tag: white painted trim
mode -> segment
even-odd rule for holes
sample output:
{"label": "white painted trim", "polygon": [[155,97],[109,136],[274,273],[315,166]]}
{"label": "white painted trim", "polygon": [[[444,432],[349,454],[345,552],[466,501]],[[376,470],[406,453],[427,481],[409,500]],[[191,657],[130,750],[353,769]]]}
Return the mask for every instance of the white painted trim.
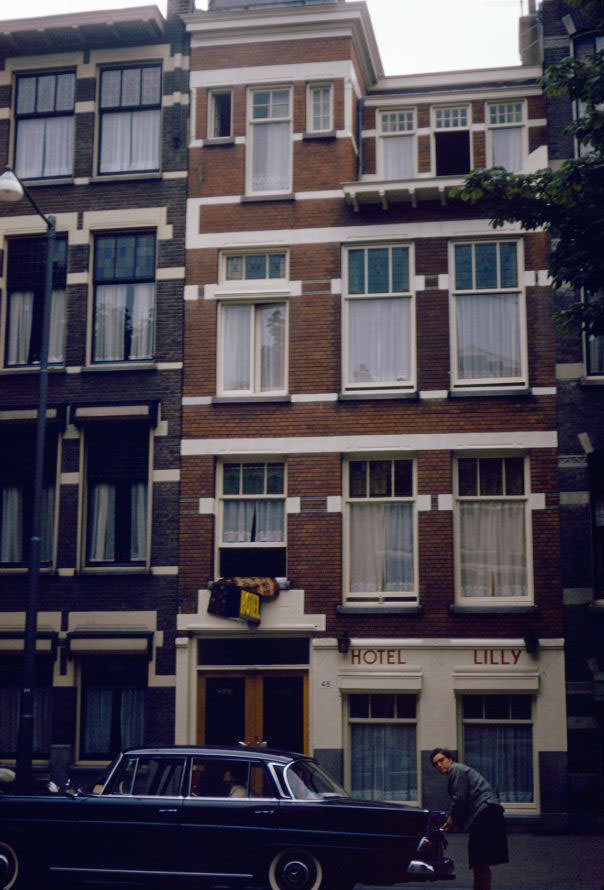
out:
{"label": "white painted trim", "polygon": [[183,362],[155,362],[155,369],[163,371],[176,370],[181,370],[183,367]]}
{"label": "white painted trim", "polygon": [[319,200],[344,199],[344,189],[334,189],[332,190],[304,191],[295,193],[296,200]]}
{"label": "white painted trim", "polygon": [[286,497],[286,514],[299,514],[301,510],[301,497]]}
{"label": "white painted trim", "polygon": [[218,196],[203,197],[196,199],[190,199],[193,200],[197,200],[200,207],[227,204],[237,204],[241,203],[241,195],[222,195]]}
{"label": "white painted trim", "polygon": [[67,286],[80,285],[85,285],[89,283],[89,274],[86,270],[81,272],[68,272],[66,282]]}
{"label": "white painted trim", "polygon": [[57,575],[60,577],[75,577],[75,568],[62,567],[57,569]]}
{"label": "white painted trim", "polygon": [[344,453],[385,451],[407,451],[412,452],[442,450],[487,450],[557,448],[557,431],[502,431],[493,432],[375,435],[278,437],[197,439],[193,438],[181,440],[181,456],[212,456],[218,454],[224,455]]}
{"label": "white painted trim", "polygon": [[449,274],[446,273],[438,275],[438,290],[449,290],[450,282]]}
{"label": "white painted trim", "polygon": [[342,513],[343,507],[343,502],[341,496],[327,496],[326,501],[326,507],[328,513]]}
{"label": "white painted trim", "polygon": [[199,396],[197,397],[192,396],[188,397],[182,397],[182,405],[192,406],[197,405],[210,405],[212,402],[212,396]]}
{"label": "white painted trim", "polygon": [[427,400],[431,400],[444,399],[448,398],[448,390],[430,390],[428,391],[420,391],[419,393],[420,399]]}
{"label": "white painted trim", "polygon": [[216,511],[216,500],[213,498],[200,498],[198,504],[198,508],[199,514],[204,515],[215,515]]}
{"label": "white painted trim", "polygon": [[196,284],[192,285],[184,285],[183,294],[184,300],[186,301],[199,300],[199,285]]}
{"label": "white painted trim", "polygon": [[416,291],[425,291],[425,275],[414,275],[412,283],[412,288]]}
{"label": "white painted trim", "polygon": [[[493,638],[489,637],[475,638],[419,638],[415,637],[411,638],[391,637],[360,637],[351,639],[351,648],[393,648],[428,650],[440,650],[444,649],[459,650],[472,650],[476,648],[520,648],[524,650],[524,638]],[[564,638],[539,638],[540,649],[564,650]],[[327,638],[312,639],[312,649],[326,649],[333,648],[333,643]]]}
{"label": "white painted trim", "polygon": [[265,297],[276,298],[287,298],[302,295],[302,281],[280,282],[268,280],[255,280],[206,284],[204,288],[204,299],[208,300],[237,299],[249,299],[254,300]]}
{"label": "white painted trim", "polygon": [[[332,242],[356,243],[383,240],[417,240],[430,237],[457,238],[480,237],[486,235],[494,236],[489,219],[448,220],[425,222],[391,223],[376,225],[302,228],[298,229],[265,229],[253,231],[199,233],[198,228],[200,198],[189,198],[187,202],[187,228],[186,245],[187,249],[210,248],[272,247],[305,244],[320,244]],[[519,223],[511,223],[498,230],[497,237],[521,234]]]}
{"label": "white painted trim", "polygon": [[590,504],[590,491],[562,491],[560,494],[560,506],[586,506]]}
{"label": "white painted trim", "polygon": [[332,402],[336,402],[338,399],[338,393],[308,393],[306,394],[295,394],[291,395],[291,402],[295,403]]}
{"label": "white painted trim", "polygon": [[548,270],[537,270],[536,274],[537,282],[538,286],[546,287],[552,285],[552,278],[551,278]]}
{"label": "white painted trim", "polygon": [[187,179],[188,175],[188,170],[176,170],[174,171],[167,171],[162,174],[162,179],[166,180],[170,180]]}
{"label": "white painted trim", "polygon": [[561,363],[556,365],[556,378],[559,380],[574,380],[582,378],[585,372],[585,368],[583,363]]}
{"label": "white painted trim", "polygon": [[[384,77],[377,81],[375,88],[392,90],[401,89],[409,90],[434,86],[439,89],[445,85],[450,86],[457,84],[465,86],[473,83],[479,84],[501,80],[507,84],[515,80],[522,81],[539,78],[542,74],[541,66],[529,66],[515,65],[425,73]],[[524,86],[520,87],[524,92]]]}
{"label": "white painted trim", "polygon": [[60,485],[78,485],[80,482],[80,474],[77,472],[64,472],[60,474]]}
{"label": "white painted trim", "polygon": [[538,396],[543,396],[556,395],[557,391],[556,387],[532,387],[532,394]]}
{"label": "white painted trim", "polygon": [[91,113],[95,113],[96,109],[96,103],[92,100],[87,101],[79,101],[75,102],[74,109],[74,114]]}
{"label": "white painted trim", "polygon": [[395,691],[420,692],[422,688],[423,671],[415,669],[415,670],[400,669],[393,677],[392,672],[378,671],[368,671],[364,672],[350,671],[340,671],[337,680],[337,689],[348,692],[369,690],[374,692],[378,687],[380,691]]}
{"label": "white painted trim", "polygon": [[331,279],[331,294],[342,294],[342,279]]}
{"label": "white painted trim", "polygon": [[529,506],[531,510],[545,510],[546,504],[545,493],[532,492],[529,496]]}
{"label": "white painted trim", "polygon": [[176,482],[180,481],[180,469],[154,469],[152,472],[152,482],[156,483],[167,482]]}
{"label": "white painted trim", "polygon": [[156,280],[164,280],[185,279],[185,266],[179,267],[158,267],[156,270]]}
{"label": "white painted trim", "polygon": [[538,692],[540,677],[538,672],[486,670],[482,669],[475,670],[468,668],[454,670],[452,678],[453,682],[453,690],[457,692],[488,691],[492,690],[499,691],[507,690],[529,692]]}
{"label": "white painted trim", "polygon": [[438,494],[438,511],[453,511],[453,495],[448,493],[444,494]]}
{"label": "white painted trim", "polygon": [[151,575],[162,576],[177,576],[179,571],[179,566],[151,566],[150,571]]}
{"label": "white painted trim", "polygon": [[189,94],[180,91],[176,91],[171,94],[162,95],[161,107],[169,107],[175,105],[189,105]]}
{"label": "white painted trim", "polygon": [[300,81],[348,79],[356,81],[354,67],[350,60],[340,61],[309,62],[302,64],[264,65],[244,67],[221,68],[190,72],[190,90],[222,86],[226,83],[230,85],[251,85]]}
{"label": "white painted trim", "polygon": [[415,497],[416,507],[418,512],[429,512],[431,509],[431,494],[420,494]]}

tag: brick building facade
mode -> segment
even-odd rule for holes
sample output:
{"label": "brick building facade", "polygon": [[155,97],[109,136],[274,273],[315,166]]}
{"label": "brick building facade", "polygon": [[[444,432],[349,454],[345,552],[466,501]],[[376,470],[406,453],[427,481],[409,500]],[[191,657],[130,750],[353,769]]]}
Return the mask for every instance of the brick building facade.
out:
{"label": "brick building facade", "polygon": [[[39,770],[59,775],[67,765],[97,770],[118,750],[129,744],[173,741],[174,637],[177,600],[179,461],[184,263],[184,209],[187,175],[188,62],[186,33],[178,17],[164,18],[153,7],[3,22],[0,43],[0,164],[9,164],[24,181],[44,213],[56,215],[57,228],[50,341],[49,403],[43,502],[42,551],[34,752]],[[0,205],[1,301],[0,334],[0,711],[0,758],[9,763],[15,752],[26,578],[44,261],[44,224],[26,201]]]}
{"label": "brick building facade", "polygon": [[[443,802],[443,790],[428,761],[435,744],[446,744],[494,779],[510,814],[557,824],[566,806],[566,739],[560,567],[555,357],[545,237],[510,226],[497,230],[451,194],[472,167],[496,164],[527,171],[547,164],[545,105],[533,66],[385,78],[364,3],[274,4],[212,0],[209,11],[183,16],[191,39],[191,118],[187,215],[178,634],[176,640],[176,741],[181,742],[262,742],[313,751],[354,793],[432,806]],[[279,596],[262,598],[261,624],[253,626],[209,612],[211,584],[220,577],[278,577]]]}

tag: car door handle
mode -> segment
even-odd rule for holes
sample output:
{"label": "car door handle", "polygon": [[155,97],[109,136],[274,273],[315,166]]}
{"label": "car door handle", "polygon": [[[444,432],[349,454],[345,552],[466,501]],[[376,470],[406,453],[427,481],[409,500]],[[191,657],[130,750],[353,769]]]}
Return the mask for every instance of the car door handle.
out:
{"label": "car door handle", "polygon": [[177,808],[161,808],[158,810],[159,814],[175,814],[179,811],[178,810]]}
{"label": "car door handle", "polygon": [[275,809],[270,809],[263,808],[259,809],[255,809],[254,811],[254,815],[274,815],[275,813]]}

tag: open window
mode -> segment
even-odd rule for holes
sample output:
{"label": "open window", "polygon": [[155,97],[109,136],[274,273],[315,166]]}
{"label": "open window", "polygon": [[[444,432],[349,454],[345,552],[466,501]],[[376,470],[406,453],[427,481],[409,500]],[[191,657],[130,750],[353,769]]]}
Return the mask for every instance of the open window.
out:
{"label": "open window", "polygon": [[463,175],[469,173],[472,167],[471,156],[471,141],[469,125],[469,111],[467,106],[435,108],[433,112],[434,118],[434,139],[437,176],[448,176]]}

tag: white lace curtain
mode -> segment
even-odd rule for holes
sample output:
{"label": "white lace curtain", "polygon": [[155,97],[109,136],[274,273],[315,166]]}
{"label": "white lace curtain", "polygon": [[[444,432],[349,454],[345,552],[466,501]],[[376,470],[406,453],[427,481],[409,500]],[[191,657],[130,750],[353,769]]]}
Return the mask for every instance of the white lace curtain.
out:
{"label": "white lace curtain", "polygon": [[[16,687],[0,687],[0,712],[2,719],[0,719],[0,753],[9,754],[16,751],[20,708],[20,690]],[[52,696],[52,690],[46,686],[34,689],[33,695],[33,752],[48,754],[50,747],[50,735]]]}
{"label": "white lace curtain", "polygon": [[408,724],[360,724],[351,724],[351,785],[352,795],[359,798],[395,801],[413,801],[418,799],[416,739],[416,726]]}
{"label": "white lace curtain", "polygon": [[256,337],[259,351],[259,389],[263,392],[282,390],[285,385],[284,375],[285,361],[285,320],[283,307],[279,305],[268,304],[254,306],[244,305],[223,307],[223,386],[225,391],[249,391],[253,389],[251,354],[251,331],[252,319],[255,314]]}
{"label": "white lace curtain", "polygon": [[[114,562],[116,558],[116,489],[114,485],[103,483],[93,486],[91,495],[92,499],[89,556],[90,562]],[[146,558],[146,484],[136,483],[130,486],[130,561],[140,561]]]}
{"label": "white lace curtain", "polygon": [[256,318],[257,336],[260,353],[260,390],[266,392],[284,389],[285,385],[284,375],[285,363],[285,320],[283,307],[276,305],[269,304],[256,307]]}
{"label": "white lace curtain", "polygon": [[70,175],[72,171],[73,161],[74,124],[73,115],[55,117],[27,119],[18,121],[15,157],[15,170],[18,176],[24,179]]}
{"label": "white lace curtain", "polygon": [[[142,360],[152,357],[153,341],[153,325],[154,283],[141,283],[138,284],[104,285],[96,287],[94,359],[100,361]],[[126,334],[127,326],[131,333],[129,349],[126,354]]]}
{"label": "white lace curtain", "polygon": [[517,294],[456,295],[457,367],[460,380],[519,377],[521,373],[521,360],[519,299]]}
{"label": "white lace curtain", "polygon": [[249,391],[252,387],[250,362],[251,352],[251,306],[240,306],[225,306],[222,311],[223,329],[224,333],[222,350],[223,356],[223,386],[225,391]]}
{"label": "white lace curtain", "polygon": [[100,163],[100,173],[152,170],[159,168],[160,146],[160,109],[149,109],[133,111],[107,112],[102,113]]}
{"label": "white lace curtain", "polygon": [[[11,293],[9,300],[9,312],[7,362],[10,365],[21,365],[28,364],[30,360],[30,346],[32,330],[34,299],[34,295],[31,291]],[[65,290],[54,290],[52,296],[48,361],[52,363],[62,363],[64,358]]]}
{"label": "white lace curtain", "polygon": [[0,540],[0,564],[19,563],[23,561],[23,492],[18,486],[7,486],[0,489],[0,507],[1,511]]}
{"label": "white lace curtain", "polygon": [[400,136],[390,136],[382,138],[383,161],[384,171],[384,180],[399,180],[410,179],[415,176],[414,147],[415,141],[415,135],[402,135]]}
{"label": "white lace curtain", "polygon": [[349,379],[351,383],[381,384],[386,383],[399,384],[410,379],[410,357],[411,341],[410,318],[410,301],[406,298],[389,298],[385,299],[369,299],[349,300]]}
{"label": "white lace curtain", "polygon": [[525,504],[521,502],[492,502],[461,502],[460,509],[461,591],[463,597],[524,597],[528,595],[525,519]]}
{"label": "white lace curtain", "polygon": [[252,542],[279,543],[284,541],[284,504],[282,500],[228,500],[224,502],[223,521],[223,543],[247,543]]}
{"label": "white lace curtain", "polygon": [[271,191],[284,191],[290,189],[290,169],[291,145],[290,126],[289,122],[253,124],[252,181],[252,191],[256,192]]}
{"label": "white lace curtain", "polygon": [[523,144],[524,132],[522,127],[511,127],[495,128],[491,129],[491,133],[493,152],[493,166],[504,167],[507,171],[514,172],[519,172],[522,168],[524,159]]}
{"label": "white lace curtain", "polygon": [[413,530],[413,509],[410,503],[391,504],[352,504],[350,508],[350,593],[368,592],[413,591],[414,587]]}
{"label": "white lace curtain", "polygon": [[528,725],[494,725],[464,724],[464,761],[484,775],[496,790],[503,802],[531,802],[533,798],[533,770],[532,727]]}
{"label": "white lace curtain", "polygon": [[590,336],[588,340],[588,365],[589,373],[594,374],[604,374],[604,335],[598,336]]}

